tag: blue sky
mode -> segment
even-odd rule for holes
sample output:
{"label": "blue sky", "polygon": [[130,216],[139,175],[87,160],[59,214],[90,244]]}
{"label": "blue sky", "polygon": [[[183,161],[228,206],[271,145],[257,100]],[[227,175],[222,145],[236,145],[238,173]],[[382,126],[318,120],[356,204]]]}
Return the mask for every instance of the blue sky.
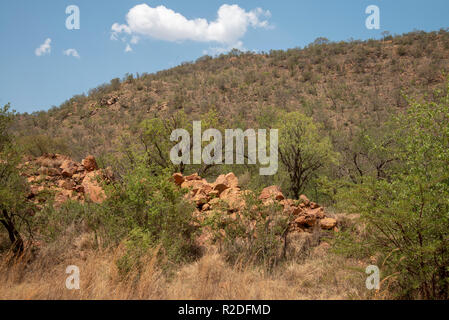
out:
{"label": "blue sky", "polygon": [[[0,37],[2,45],[0,52],[0,106],[10,101],[13,108],[20,112],[31,112],[57,106],[74,95],[85,92],[116,77],[122,78],[126,73],[150,73],[175,66],[185,61],[193,61],[207,52],[212,54],[236,46],[249,50],[265,51],[305,46],[321,35],[333,41],[356,39],[380,38],[382,31],[389,31],[393,34],[401,34],[416,29],[430,31],[448,27],[449,1],[445,0],[420,1],[416,0],[291,0],[234,1],[200,0],[145,1],[123,0],[118,1],[104,0],[38,0],[0,1]],[[377,5],[380,10],[380,30],[370,30],[365,27],[365,8],[370,5]],[[71,4],[80,8],[80,30],[70,30],[66,29],[66,8]],[[49,52],[42,51],[39,57],[35,52],[47,39],[51,39]],[[79,57],[62,54],[67,49],[75,49]],[[226,4],[239,6],[225,6],[221,20],[217,18],[219,8]],[[153,19],[159,19],[160,24],[156,28]],[[128,44],[133,51],[124,52]],[[116,41],[110,38],[115,29],[115,34]],[[166,7],[157,10],[158,5]],[[118,27],[113,30],[113,23]]]}

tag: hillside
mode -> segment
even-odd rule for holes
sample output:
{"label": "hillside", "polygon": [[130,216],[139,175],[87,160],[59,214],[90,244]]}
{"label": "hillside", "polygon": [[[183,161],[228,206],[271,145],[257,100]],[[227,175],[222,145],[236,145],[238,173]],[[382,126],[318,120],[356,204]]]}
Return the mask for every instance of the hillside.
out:
{"label": "hillside", "polygon": [[[205,56],[192,63],[185,63],[177,67],[154,74],[127,75],[122,80],[116,79],[89,91],[87,96],[75,96],[61,105],[48,111],[21,115],[15,130],[22,136],[33,136],[31,150],[38,155],[44,151],[66,153],[78,160],[87,154],[93,154],[99,157],[116,149],[120,144],[120,137],[127,132],[137,136],[138,126],[143,119],[165,117],[181,109],[193,120],[215,107],[221,120],[227,122],[228,128],[261,126],[274,110],[301,111],[323,124],[326,130],[331,133],[341,152],[348,146],[343,146],[360,127],[377,127],[395,113],[406,108],[407,103],[402,94],[419,97],[430,93],[436,88],[442,88],[449,66],[449,32],[443,30],[433,33],[418,32],[377,40],[332,43],[321,37],[305,48],[257,54],[234,51],[216,58]],[[45,143],[49,139],[53,139],[51,144]]]}
{"label": "hillside", "polygon": [[[449,239],[449,31],[417,32],[376,40],[332,43],[321,37],[305,48],[256,54],[235,51],[213,58],[207,56],[155,74],[126,75],[124,79],[115,79],[44,113],[16,114],[9,104],[0,109],[0,242],[0,298],[137,299],[194,298],[209,299],[449,299]],[[206,149],[207,138],[195,140],[193,120],[201,120],[220,137],[226,128],[278,128],[266,143],[257,145],[258,162],[244,161],[245,141],[225,154],[233,161],[204,161],[228,151],[227,145]],[[172,153],[171,132],[181,127],[191,149],[205,147],[202,164]],[[81,291],[68,291],[62,286],[65,268],[74,264],[82,269]],[[269,176],[261,173],[267,164],[276,168]],[[248,135],[248,150],[255,136]]]}

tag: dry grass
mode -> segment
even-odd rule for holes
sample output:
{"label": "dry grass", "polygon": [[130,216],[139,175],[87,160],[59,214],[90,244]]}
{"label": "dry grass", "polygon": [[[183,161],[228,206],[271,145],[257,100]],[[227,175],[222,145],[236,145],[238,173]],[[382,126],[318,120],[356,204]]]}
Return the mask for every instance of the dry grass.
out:
{"label": "dry grass", "polygon": [[[134,270],[124,279],[119,273],[115,262],[121,253],[120,249],[102,251],[87,247],[81,251],[77,248],[57,258],[53,249],[42,250],[37,258],[27,261],[25,257],[13,263],[9,263],[7,257],[2,257],[0,268],[0,299],[105,299],[109,300],[170,299],[204,299],[208,300],[263,299],[271,300],[282,299],[370,299],[370,293],[365,288],[365,276],[362,263],[356,261],[346,260],[326,251],[324,246],[316,247],[304,263],[290,262],[270,273],[253,267],[244,267],[240,265],[228,266],[218,253],[208,253],[196,262],[182,267],[169,277],[157,267],[153,254],[144,259],[144,268],[140,271]],[[65,271],[68,265],[77,265],[80,269],[80,290],[67,290],[65,284],[67,275]]]}

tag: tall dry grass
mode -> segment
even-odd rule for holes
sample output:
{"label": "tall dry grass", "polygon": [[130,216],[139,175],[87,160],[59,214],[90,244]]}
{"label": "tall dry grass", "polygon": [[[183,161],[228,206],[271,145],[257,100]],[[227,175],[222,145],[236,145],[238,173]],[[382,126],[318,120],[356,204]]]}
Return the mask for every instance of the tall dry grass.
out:
{"label": "tall dry grass", "polygon": [[[18,259],[5,256],[1,257],[0,270],[0,299],[105,299],[109,300],[148,299],[222,299],[226,300],[267,299],[366,299],[371,297],[370,292],[365,287],[364,265],[360,262],[347,260],[328,252],[325,246],[320,246],[312,250],[308,258],[303,262],[289,262],[271,272],[252,266],[228,265],[218,253],[210,252],[194,263],[180,267],[172,273],[163,272],[158,266],[154,254],[150,254],[144,258],[144,268],[133,270],[124,278],[118,270],[116,262],[121,253],[121,248],[110,250],[98,250],[85,245],[82,250],[76,247],[64,253],[51,248],[42,249],[35,258],[29,253]],[[80,269],[80,290],[68,290],[65,285],[68,276],[65,272],[67,265],[77,265]]]}

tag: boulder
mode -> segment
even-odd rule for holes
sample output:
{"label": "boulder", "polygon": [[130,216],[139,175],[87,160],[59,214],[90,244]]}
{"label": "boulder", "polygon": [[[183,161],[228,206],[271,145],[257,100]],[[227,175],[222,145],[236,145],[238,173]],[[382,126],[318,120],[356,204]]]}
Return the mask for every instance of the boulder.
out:
{"label": "boulder", "polygon": [[71,160],[64,160],[61,165],[60,167],[62,176],[67,177],[71,177],[77,172],[78,168],[78,167],[75,162],[74,162]]}
{"label": "boulder", "polygon": [[313,209],[319,208],[319,205],[314,202],[310,202],[310,208]]}
{"label": "boulder", "polygon": [[301,215],[297,218],[296,218],[294,222],[300,227],[304,227],[307,228],[312,227],[316,224],[317,220],[318,219],[314,216],[306,215]]}
{"label": "boulder", "polygon": [[101,172],[97,171],[92,171],[88,173],[87,173],[84,179],[83,178],[82,187],[84,188],[84,192],[88,199],[95,203],[101,203],[105,200],[106,196],[104,191],[102,187],[98,183],[97,179],[102,176]]}
{"label": "boulder", "polygon": [[185,177],[185,181],[189,181],[202,180],[200,176],[196,173],[193,174]]}
{"label": "boulder", "polygon": [[204,186],[204,182],[199,180],[187,180],[181,184],[181,188],[186,189],[190,189],[192,192],[193,197],[199,189]]}
{"label": "boulder", "polygon": [[48,167],[41,167],[38,172],[42,175],[46,175],[51,177],[55,177],[56,176],[61,175],[61,173],[60,169],[56,168]]}
{"label": "boulder", "polygon": [[185,181],[185,179],[181,173],[175,173],[174,175],[173,173],[173,178],[176,185],[181,186],[184,181]]}
{"label": "boulder", "polygon": [[324,230],[331,230],[335,228],[337,224],[337,220],[332,218],[325,218],[320,221],[321,227]]}
{"label": "boulder", "polygon": [[325,217],[324,209],[320,207],[313,209],[312,208],[304,210],[307,215],[314,216],[318,219],[324,219]]}
{"label": "boulder", "polygon": [[285,199],[285,198],[283,194],[278,186],[271,186],[262,190],[261,195],[260,193],[259,199],[262,200],[263,203],[269,203],[271,199],[272,200],[281,201]]}
{"label": "boulder", "polygon": [[72,199],[72,191],[68,190],[61,190],[55,194],[54,203],[54,207],[58,208],[59,207],[64,203],[71,199]]}
{"label": "boulder", "polygon": [[245,201],[242,196],[240,189],[234,188],[230,188],[223,191],[220,195],[220,199],[227,203],[230,211],[237,211],[242,210],[244,209],[246,204]]}
{"label": "boulder", "polygon": [[239,188],[239,183],[238,179],[235,175],[234,173],[230,173],[226,175],[220,175],[213,184],[213,189],[219,193],[217,194],[221,194],[224,190],[231,188]]}
{"label": "boulder", "polygon": [[310,200],[306,197],[308,196],[302,195],[300,197],[301,203],[305,205],[306,206],[308,206],[310,204]]}
{"label": "boulder", "polygon": [[86,174],[86,172],[82,171],[84,172],[77,173],[72,176],[72,178],[75,182],[80,183],[82,182]]}
{"label": "boulder", "polygon": [[94,157],[90,155],[89,156],[82,160],[82,164],[85,169],[90,172],[93,171],[98,170],[98,165],[97,165],[95,157]]}
{"label": "boulder", "polygon": [[57,183],[60,188],[67,190],[71,190],[75,187],[75,183],[73,181],[69,180],[59,180]]}
{"label": "boulder", "polygon": [[212,189],[212,187],[208,184],[203,184],[197,191],[192,199],[196,204],[199,207],[205,204],[209,201],[209,193]]}

